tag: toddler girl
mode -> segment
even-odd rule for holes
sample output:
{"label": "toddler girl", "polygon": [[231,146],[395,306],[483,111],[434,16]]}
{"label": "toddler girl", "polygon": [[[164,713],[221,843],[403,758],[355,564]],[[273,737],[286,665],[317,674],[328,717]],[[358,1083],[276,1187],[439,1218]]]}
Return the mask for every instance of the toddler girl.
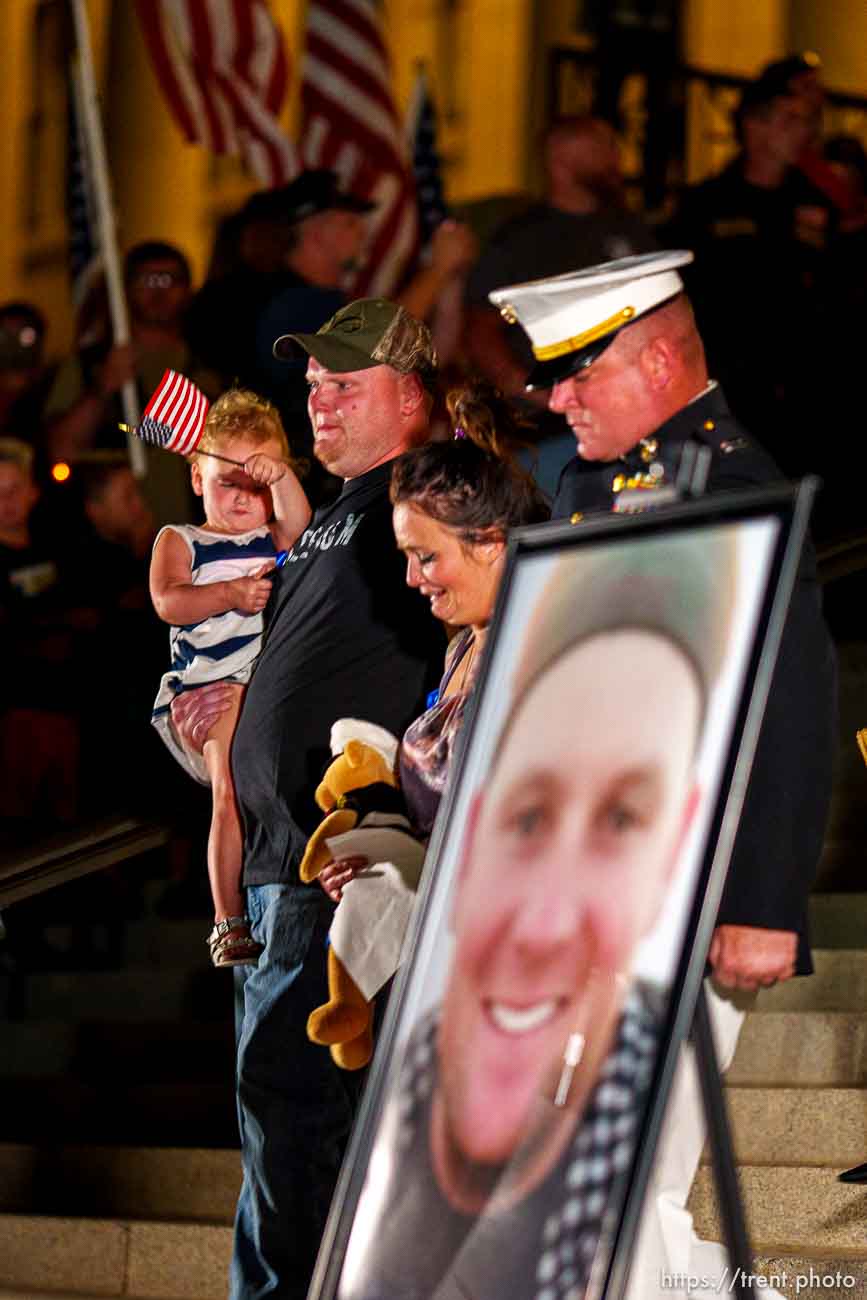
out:
{"label": "toddler girl", "polygon": [[[154,544],[150,573],[151,596],[158,615],[170,624],[171,669],[162,679],[151,719],[175,756],[197,779],[211,782],[213,806],[208,846],[208,868],[216,922],[208,940],[214,966],[255,963],[262,948],[252,939],[241,887],[242,832],[234,795],[229,753],[244,691],[260,647],[264,608],[271,591],[271,575],[278,553],[290,548],[310,519],[310,505],[288,460],[288,445],[277,410],[253,392],[232,389],[211,405],[197,450],[190,458],[193,491],[204,499],[204,525],[171,525],[161,529]],[[233,706],[214,723],[203,745],[204,772],[197,771],[172,729],[169,710],[173,697],[181,691],[218,680],[235,683]]]}

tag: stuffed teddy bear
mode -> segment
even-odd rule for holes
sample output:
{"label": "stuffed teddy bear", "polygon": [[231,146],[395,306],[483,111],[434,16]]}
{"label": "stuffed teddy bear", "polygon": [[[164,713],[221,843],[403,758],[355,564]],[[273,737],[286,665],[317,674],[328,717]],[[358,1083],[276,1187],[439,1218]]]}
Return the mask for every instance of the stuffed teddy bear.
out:
{"label": "stuffed teddy bear", "polygon": [[423,862],[424,847],[412,833],[394,773],[398,741],[381,726],[353,719],[340,719],[331,730],[331,751],[335,755],[315,793],[316,803],[327,814],[309,840],[299,870],[305,884],[315,880],[326,863],[338,856],[365,855],[371,863],[345,887],[330,930],[327,963],[329,1001],[309,1014],[307,1032],[311,1041],[329,1046],[333,1059],[342,1069],[360,1069],[368,1062],[372,1052],[372,999],[396,969]]}

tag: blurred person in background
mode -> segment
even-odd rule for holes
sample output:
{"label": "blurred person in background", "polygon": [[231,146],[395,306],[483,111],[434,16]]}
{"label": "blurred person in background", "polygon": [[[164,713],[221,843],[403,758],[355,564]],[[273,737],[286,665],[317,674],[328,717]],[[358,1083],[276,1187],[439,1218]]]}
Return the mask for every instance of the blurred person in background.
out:
{"label": "blurred person in background", "polygon": [[125,454],[121,452],[107,452],[79,462],[77,472],[81,481],[84,512],[96,535],[103,543],[120,547],[136,560],[145,559],[149,554],[156,531],[154,518],[131,471]]}
{"label": "blurred person in background", "polygon": [[[208,798],[204,788],[193,787],[163,747],[150,724],[154,681],[165,664],[166,629],[153,610],[148,588],[149,563],[157,526],[137,479],[132,474],[125,451],[86,452],[75,464],[69,489],[82,519],[71,546],[71,581],[82,585],[82,598],[98,612],[81,691],[111,696],[111,710],[89,710],[82,720],[83,777],[98,784],[103,808],[116,807],[134,815],[154,816],[153,788],[160,789],[160,818],[171,825],[171,837],[166,849],[168,883],[156,906],[160,916],[207,918],[211,899],[200,864],[201,844],[207,836]],[[115,762],[119,745],[130,758],[124,765]],[[119,874],[111,879],[121,889],[124,877]],[[122,656],[110,649],[123,646]]]}
{"label": "blurred person in background", "polygon": [[45,362],[45,321],[40,311],[32,304],[21,301],[11,301],[0,306],[0,433],[18,437],[34,446],[38,450],[42,419],[42,410],[54,372]]}
{"label": "blurred person in background", "polygon": [[[113,346],[107,318],[94,320],[87,344],[61,363],[45,405],[47,447],[52,459],[73,462],[83,451],[124,446],[124,436],[116,426],[124,419],[120,396],[124,383],[135,380],[142,409],[158,385],[166,368],[177,370],[195,382],[211,398],[219,392],[219,379],[196,360],[187,341],[185,319],[192,291],[190,269],[184,254],[170,244],[151,240],[129,249],[124,262],[124,281],[130,316],[131,343]],[[142,487],[158,521],[190,517],[192,506],[188,474],[181,460],[147,448],[147,474]]]}
{"label": "blurred person in background", "polygon": [[[818,339],[818,288],[828,249],[837,231],[838,210],[832,198],[803,169],[801,162],[815,144],[817,112],[815,72],[804,65],[801,74],[808,86],[803,91],[791,59],[771,66],[745,88],[734,119],[741,151],[721,173],[685,191],[672,226],[672,243],[694,250],[696,262],[686,277],[712,371],[724,387],[735,415],[760,433],[762,441],[787,474],[796,475],[813,469],[814,443],[811,430],[801,417],[805,373],[813,381],[812,353]],[[773,328],[769,328],[768,310],[773,311]]]}
{"label": "blurred person in background", "polygon": [[615,258],[656,249],[656,240],[641,220],[626,211],[619,143],[613,127],[599,119],[581,115],[556,120],[545,133],[541,145],[545,174],[545,197],[541,202],[507,221],[493,236],[470,274],[467,286],[470,358],[474,365],[507,396],[524,394],[524,379],[532,363],[532,354],[522,332],[509,330],[487,299],[490,292],[505,285],[554,275]]}
{"label": "blurred person in background", "polygon": [[593,111],[621,131],[625,123],[620,101],[624,80],[638,72],[644,79],[643,182],[645,206],[651,211],[660,209],[666,197],[669,159],[676,151],[677,117],[672,93],[680,51],[679,31],[681,6],[677,0],[585,0],[583,7],[584,23],[596,36],[596,62],[598,66]]}
{"label": "blurred person in background", "polygon": [[[335,172],[306,170],[287,185],[252,195],[238,212],[225,223],[208,279],[192,300],[188,319],[191,340],[198,354],[221,375],[224,386],[238,384],[255,389],[272,400],[285,399],[286,374],[272,365],[271,346],[282,326],[259,340],[261,316],[270,303],[287,297],[283,315],[294,328],[314,331],[345,302],[341,281],[360,253],[364,235],[364,216],[373,205],[341,189]],[[293,392],[293,409],[303,409],[305,403]],[[285,422],[290,413],[285,404],[280,410]]]}
{"label": "blurred person in background", "polygon": [[510,328],[488,301],[488,293],[504,285],[560,274],[587,265],[657,248],[655,237],[642,220],[626,210],[619,140],[612,125],[596,117],[577,116],[558,119],[546,131],[540,143],[545,173],[545,196],[542,201],[506,221],[494,234],[467,280],[467,346],[470,363],[506,395],[518,401],[536,423],[539,457],[534,473],[543,490],[553,497],[560,471],[573,453],[574,443],[563,431],[561,423],[547,413],[544,402],[525,394],[524,381],[534,359],[524,333]]}
{"label": "blurred person in background", "polygon": [[40,491],[33,475],[33,449],[16,438],[0,437],[0,681],[0,813],[20,825],[41,820],[44,827],[71,822],[78,812],[80,735],[77,678],[80,621],[75,618],[74,605],[64,580],[62,539],[33,522]]}

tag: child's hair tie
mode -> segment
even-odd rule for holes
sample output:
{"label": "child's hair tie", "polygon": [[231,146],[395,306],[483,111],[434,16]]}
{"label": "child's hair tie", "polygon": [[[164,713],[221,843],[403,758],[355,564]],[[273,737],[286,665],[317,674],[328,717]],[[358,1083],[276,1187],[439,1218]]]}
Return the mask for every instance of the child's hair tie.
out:
{"label": "child's hair tie", "polygon": [[462,426],[457,426],[454,431],[454,439],[458,440],[466,438],[466,432]]}

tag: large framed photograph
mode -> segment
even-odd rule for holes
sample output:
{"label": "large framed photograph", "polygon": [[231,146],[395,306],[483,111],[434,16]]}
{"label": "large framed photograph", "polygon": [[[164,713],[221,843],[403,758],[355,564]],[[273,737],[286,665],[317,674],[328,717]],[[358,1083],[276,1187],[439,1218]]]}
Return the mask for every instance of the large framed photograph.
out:
{"label": "large framed photograph", "polygon": [[511,541],[508,563],[470,716],[428,853],[423,889],[322,1247],[311,1293],[315,1300],[565,1300],[620,1296],[677,1050],[689,1029],[780,634],[801,550],[812,485],[690,502],[637,515],[522,530]]}

